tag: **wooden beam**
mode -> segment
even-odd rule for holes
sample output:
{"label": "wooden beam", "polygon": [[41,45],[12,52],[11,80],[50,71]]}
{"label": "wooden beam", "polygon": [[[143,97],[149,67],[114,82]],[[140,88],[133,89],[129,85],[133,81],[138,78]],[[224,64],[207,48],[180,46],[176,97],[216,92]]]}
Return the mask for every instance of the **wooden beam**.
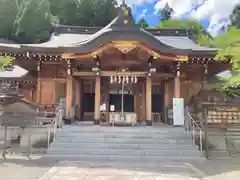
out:
{"label": "wooden beam", "polygon": [[[148,74],[148,72],[142,72],[144,71],[136,72],[124,72],[108,71],[101,71],[100,74],[100,76],[106,77],[113,76],[129,76],[146,77]],[[174,77],[176,76],[172,73],[154,73],[153,72],[152,77],[165,78]],[[94,76],[97,75],[93,72],[73,72],[73,76]],[[185,77],[183,74],[181,77]]]}

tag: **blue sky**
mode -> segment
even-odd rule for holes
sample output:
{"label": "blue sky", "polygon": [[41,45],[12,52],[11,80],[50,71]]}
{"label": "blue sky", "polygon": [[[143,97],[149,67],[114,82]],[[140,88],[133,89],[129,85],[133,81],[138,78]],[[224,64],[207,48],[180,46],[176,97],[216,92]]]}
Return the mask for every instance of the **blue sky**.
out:
{"label": "blue sky", "polygon": [[[150,26],[153,26],[159,23],[160,16],[156,13],[160,11],[158,10],[164,7],[167,2],[174,10],[173,18],[183,19],[184,18],[190,18],[195,19],[202,23],[212,35],[217,35],[222,27],[227,27],[229,14],[233,11],[232,10],[237,3],[240,3],[240,0],[125,0],[128,5],[131,6],[135,19],[138,20],[143,16],[147,21]],[[119,2],[122,0],[118,0]]]}

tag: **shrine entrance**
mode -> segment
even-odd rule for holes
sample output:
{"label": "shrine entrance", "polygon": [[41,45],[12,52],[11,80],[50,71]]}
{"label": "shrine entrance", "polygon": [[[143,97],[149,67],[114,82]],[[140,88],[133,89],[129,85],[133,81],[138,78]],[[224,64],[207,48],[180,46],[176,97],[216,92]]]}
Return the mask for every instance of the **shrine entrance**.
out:
{"label": "shrine entrance", "polygon": [[[116,73],[111,76],[99,76],[100,82],[100,95],[98,109],[100,112],[101,119],[103,118],[106,123],[111,124],[121,124],[134,125],[139,122],[146,122],[147,114],[147,110],[150,112],[149,115],[153,122],[163,122],[164,112],[164,98],[165,94],[164,89],[164,83],[159,79],[155,79],[152,85],[147,88],[147,83],[148,76],[135,76],[133,71],[126,73]],[[80,100],[80,105],[76,108],[75,115],[79,121],[93,121],[96,107],[96,93],[99,89],[96,87],[96,83],[94,77],[85,77],[80,80],[82,87],[80,91],[76,92],[76,94],[79,94]],[[149,93],[147,98],[147,92]]]}

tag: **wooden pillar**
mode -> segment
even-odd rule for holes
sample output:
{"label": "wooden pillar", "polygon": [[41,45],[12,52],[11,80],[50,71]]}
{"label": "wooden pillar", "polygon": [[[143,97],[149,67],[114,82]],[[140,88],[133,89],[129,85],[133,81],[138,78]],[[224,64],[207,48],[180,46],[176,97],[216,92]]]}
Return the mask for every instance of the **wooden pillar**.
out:
{"label": "wooden pillar", "polygon": [[37,63],[37,80],[36,95],[36,100],[37,104],[41,104],[41,83],[42,85],[41,78],[41,71],[40,73],[41,69],[41,60],[39,59]]}
{"label": "wooden pillar", "polygon": [[152,80],[150,76],[147,76],[146,81],[146,125],[148,126],[152,126]]}
{"label": "wooden pillar", "polygon": [[164,122],[167,123],[168,115],[168,108],[170,104],[169,99],[170,99],[169,95],[170,97],[169,88],[170,90],[168,80],[165,80],[164,83]]}
{"label": "wooden pillar", "polygon": [[109,96],[110,88],[109,81],[106,81],[105,93],[105,97],[106,109],[106,120],[108,123],[109,119],[109,105],[110,101],[109,103],[110,97]]}
{"label": "wooden pillar", "polygon": [[141,88],[141,92],[140,96],[141,100],[140,109],[140,115],[141,113],[140,117],[141,116],[140,120],[142,121],[146,120],[146,86],[145,82],[143,82],[140,84]]}
{"label": "wooden pillar", "polygon": [[181,93],[180,88],[181,90],[180,85],[180,77],[176,76],[174,79],[174,97],[176,98],[180,98],[181,97]]}
{"label": "wooden pillar", "polygon": [[94,124],[99,124],[100,122],[100,106],[101,96],[100,98],[101,94],[101,85],[100,76],[96,76],[95,85],[95,102],[94,117]]}
{"label": "wooden pillar", "polygon": [[41,104],[41,79],[39,76],[37,79],[36,92],[36,100],[37,104]]}
{"label": "wooden pillar", "polygon": [[65,113],[66,118],[72,119],[73,118],[72,107],[72,97],[73,93],[72,95],[73,90],[72,92],[73,86],[73,80],[72,76],[68,75],[67,77],[66,84],[66,103],[65,101],[66,115]]}
{"label": "wooden pillar", "polygon": [[75,106],[79,106],[80,104],[80,92],[81,94],[80,80],[79,79],[75,79],[75,84],[76,88],[75,93]]}
{"label": "wooden pillar", "polygon": [[180,81],[181,83],[180,74],[180,61],[178,64],[177,62],[176,75],[174,79],[174,97],[176,98],[180,98],[181,96],[181,85]]}
{"label": "wooden pillar", "polygon": [[74,101],[75,111],[75,116],[79,121],[81,118],[80,114],[81,116],[80,101],[80,92],[81,94],[80,80],[78,79],[74,79],[75,83],[75,97]]}

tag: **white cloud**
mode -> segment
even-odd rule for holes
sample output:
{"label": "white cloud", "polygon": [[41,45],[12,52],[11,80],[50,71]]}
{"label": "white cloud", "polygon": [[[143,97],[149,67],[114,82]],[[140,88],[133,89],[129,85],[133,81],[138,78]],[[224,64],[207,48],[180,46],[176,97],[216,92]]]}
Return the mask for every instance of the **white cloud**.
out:
{"label": "white cloud", "polygon": [[[134,7],[132,6],[137,5],[145,3],[151,3],[155,1],[156,0],[125,0],[126,4],[130,6],[130,7]],[[117,0],[119,4],[121,4],[123,0]]]}
{"label": "white cloud", "polygon": [[[220,28],[227,25],[228,21],[229,14],[231,13],[233,8],[236,4],[240,2],[240,0],[180,0],[159,0],[155,6],[155,10],[157,11],[165,6],[166,3],[168,3],[170,7],[174,8],[174,12],[173,16],[176,17],[180,17],[184,15],[185,13],[189,13],[190,11],[190,17],[195,18],[199,20],[205,19],[209,19],[210,23],[208,29],[214,35],[217,31]],[[199,5],[199,7],[195,9],[193,8]]]}
{"label": "white cloud", "polygon": [[199,4],[204,0],[161,0],[157,2],[155,6],[155,10],[158,11],[163,8],[166,4],[166,3],[170,4],[168,5],[174,9],[174,15],[172,16],[179,17],[187,12],[191,11],[192,7],[193,7],[198,4]]}
{"label": "white cloud", "polygon": [[140,18],[145,17],[148,11],[147,9],[144,9],[140,15],[139,16]]}

